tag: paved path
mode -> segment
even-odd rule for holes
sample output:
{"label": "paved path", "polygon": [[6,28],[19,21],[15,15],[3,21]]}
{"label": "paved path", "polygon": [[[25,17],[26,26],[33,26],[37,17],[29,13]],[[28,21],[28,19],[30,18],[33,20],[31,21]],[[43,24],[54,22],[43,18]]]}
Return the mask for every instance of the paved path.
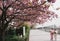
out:
{"label": "paved path", "polygon": [[[30,30],[29,41],[50,41],[50,33],[40,30]],[[57,35],[57,41],[60,41],[60,35]]]}

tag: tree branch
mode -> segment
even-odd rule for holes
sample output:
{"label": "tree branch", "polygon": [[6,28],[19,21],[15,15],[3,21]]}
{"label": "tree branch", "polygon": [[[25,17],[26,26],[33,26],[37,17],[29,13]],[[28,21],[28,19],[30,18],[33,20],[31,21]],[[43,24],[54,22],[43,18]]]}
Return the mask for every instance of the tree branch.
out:
{"label": "tree branch", "polygon": [[16,16],[14,14],[18,13],[20,12],[17,12],[11,15],[9,16],[14,16],[8,21],[6,20],[7,23],[5,25],[9,23],[10,21],[11,23],[11,20]]}
{"label": "tree branch", "polygon": [[2,10],[3,12],[3,10],[0,6],[0,10]]}
{"label": "tree branch", "polygon": [[7,8],[6,6],[6,10],[13,4],[11,3]]}
{"label": "tree branch", "polygon": [[8,20],[6,24],[5,22],[4,29],[5,30],[8,26],[8,25],[15,16],[13,16],[9,21]]}

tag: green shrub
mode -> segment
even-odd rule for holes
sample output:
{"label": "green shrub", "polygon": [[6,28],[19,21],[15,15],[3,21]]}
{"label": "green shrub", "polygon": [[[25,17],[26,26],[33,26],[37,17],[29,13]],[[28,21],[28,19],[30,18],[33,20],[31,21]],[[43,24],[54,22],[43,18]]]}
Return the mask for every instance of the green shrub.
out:
{"label": "green shrub", "polygon": [[29,39],[29,35],[30,27],[27,25],[25,25],[26,29],[25,27],[26,31],[25,34],[26,32],[25,36],[21,37],[19,37],[20,35],[17,36],[15,30],[16,29],[12,30],[13,34],[11,36],[10,34],[6,35],[5,40],[6,41],[27,41]]}
{"label": "green shrub", "polygon": [[25,41],[29,40],[29,35],[30,27],[27,25],[25,25],[26,29]]}

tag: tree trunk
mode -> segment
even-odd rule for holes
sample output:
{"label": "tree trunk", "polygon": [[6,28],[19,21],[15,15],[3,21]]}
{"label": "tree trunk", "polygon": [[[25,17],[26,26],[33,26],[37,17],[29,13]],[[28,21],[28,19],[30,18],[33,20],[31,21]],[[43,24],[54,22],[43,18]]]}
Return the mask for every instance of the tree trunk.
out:
{"label": "tree trunk", "polygon": [[2,37],[3,41],[5,41],[5,32],[4,30]]}
{"label": "tree trunk", "polygon": [[1,41],[5,41],[5,31],[0,31],[0,39]]}

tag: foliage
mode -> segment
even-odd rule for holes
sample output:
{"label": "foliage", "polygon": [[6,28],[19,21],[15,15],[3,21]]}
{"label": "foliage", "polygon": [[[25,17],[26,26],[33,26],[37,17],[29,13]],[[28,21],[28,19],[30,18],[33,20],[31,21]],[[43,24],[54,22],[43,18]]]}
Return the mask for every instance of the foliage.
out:
{"label": "foliage", "polygon": [[26,29],[26,34],[24,38],[25,38],[25,41],[29,41],[29,33],[30,35],[29,31],[30,33],[30,29],[29,25],[25,25]]}
{"label": "foliage", "polygon": [[[48,5],[48,3],[47,4],[45,4],[47,2],[43,1],[43,3],[40,3],[40,4],[38,3],[39,0],[34,0],[32,2],[30,0],[13,0],[14,1],[10,0],[8,1],[8,0],[6,0],[4,1],[5,4],[4,4],[5,8],[4,9],[2,4],[3,4],[3,1],[2,0],[0,1],[0,5],[1,5],[0,12],[1,12],[0,16],[2,17],[1,15],[2,15],[2,13],[3,11],[2,11],[2,8],[4,10],[5,9],[5,15],[8,16],[5,19],[7,23],[8,20],[7,19],[11,19],[10,23],[12,21],[16,22],[16,25],[18,20],[18,23],[20,23],[20,21],[23,21],[24,22],[24,21],[28,21],[32,23],[40,23],[40,24],[46,22],[50,17],[54,18],[53,17],[56,17],[57,15],[52,12],[48,10],[50,4]],[[13,16],[16,16],[13,19],[11,19]],[[43,4],[41,5],[41,4]],[[1,20],[1,21],[3,21]],[[47,1],[48,2],[48,1]],[[31,4],[32,4],[32,5]],[[3,14],[4,15],[4,14]],[[2,18],[3,19],[3,18]],[[14,25],[15,26],[15,25]]]}
{"label": "foliage", "polygon": [[[29,39],[29,35],[30,27],[28,25],[24,25],[26,28],[26,32],[25,36],[21,37],[19,34],[17,37],[15,30],[16,29],[11,30],[11,32],[7,31],[11,34],[7,34],[5,37],[5,41],[27,41]],[[13,32],[13,34],[10,33]]]}

